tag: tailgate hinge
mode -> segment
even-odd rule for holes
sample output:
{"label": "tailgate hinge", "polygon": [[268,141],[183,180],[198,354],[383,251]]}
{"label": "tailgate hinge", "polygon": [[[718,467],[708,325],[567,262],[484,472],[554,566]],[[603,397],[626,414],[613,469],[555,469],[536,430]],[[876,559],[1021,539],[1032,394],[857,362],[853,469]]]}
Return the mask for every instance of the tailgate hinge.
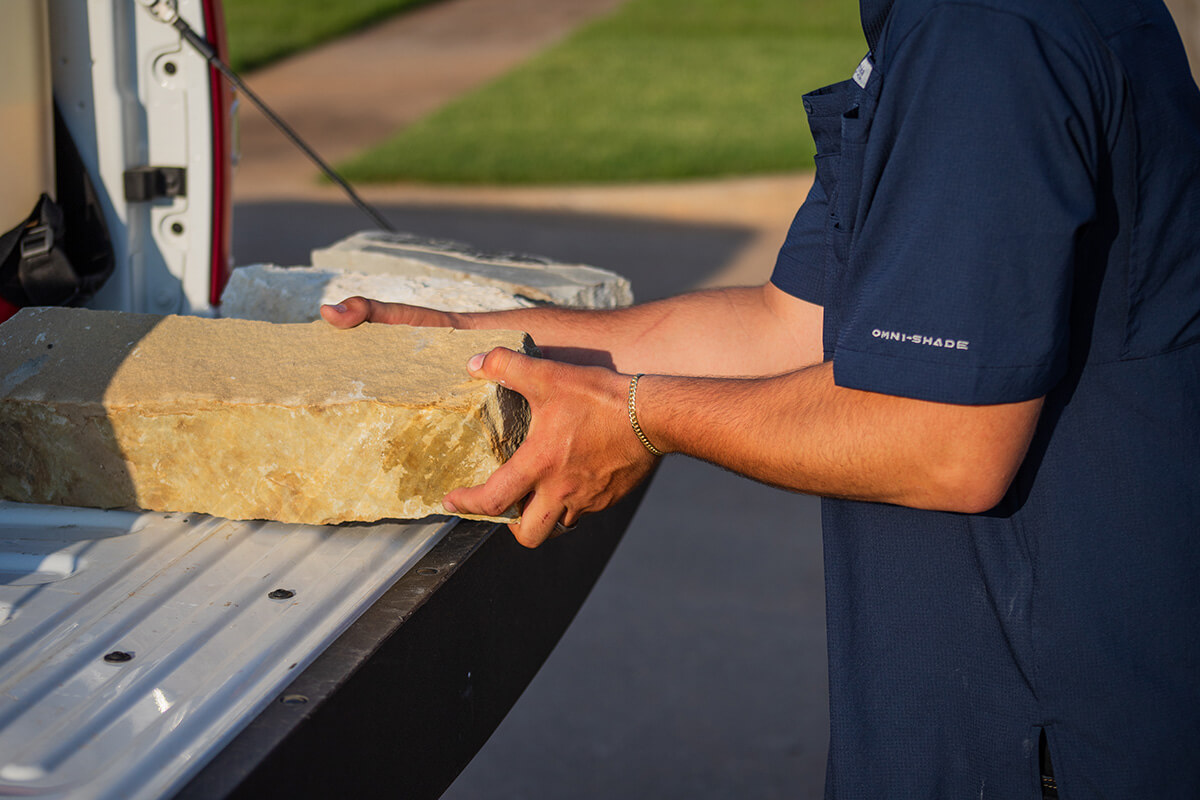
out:
{"label": "tailgate hinge", "polygon": [[144,166],[127,169],[124,174],[124,193],[126,202],[146,202],[160,199],[186,196],[186,167],[164,167]]}

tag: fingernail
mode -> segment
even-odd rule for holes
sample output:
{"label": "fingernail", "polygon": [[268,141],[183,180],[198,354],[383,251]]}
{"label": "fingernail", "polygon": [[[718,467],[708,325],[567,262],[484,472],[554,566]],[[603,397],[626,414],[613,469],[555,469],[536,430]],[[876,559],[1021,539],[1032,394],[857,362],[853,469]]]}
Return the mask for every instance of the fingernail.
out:
{"label": "fingernail", "polygon": [[346,313],[347,308],[344,304],[338,303],[340,304],[329,304],[329,307],[333,309],[336,313]]}
{"label": "fingernail", "polygon": [[442,504],[444,509],[448,512],[452,514],[457,514],[458,510],[456,506],[451,502],[447,499],[443,499]]}
{"label": "fingernail", "polygon": [[472,372],[476,372],[482,369],[486,355],[486,354],[481,353],[472,356],[468,362],[468,370]]}

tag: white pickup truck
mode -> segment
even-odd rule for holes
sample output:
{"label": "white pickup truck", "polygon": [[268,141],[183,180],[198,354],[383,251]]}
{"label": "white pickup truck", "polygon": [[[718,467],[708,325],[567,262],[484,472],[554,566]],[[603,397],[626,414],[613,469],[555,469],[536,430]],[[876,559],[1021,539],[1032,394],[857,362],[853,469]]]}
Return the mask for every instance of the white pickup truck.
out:
{"label": "white pickup truck", "polygon": [[[233,521],[197,515],[40,506],[0,501],[0,795],[44,798],[438,797],[494,730],[565,630],[624,531],[641,495],[583,521],[578,532],[527,552],[495,524],[444,519],[321,527]],[[6,78],[0,89],[0,232],[16,231],[0,249],[0,320],[22,305],[66,303],[151,313],[214,314],[232,265],[230,250],[233,96],[216,70],[143,0],[4,0],[0,42]],[[220,0],[177,0],[179,18],[223,53]],[[31,214],[43,193],[50,204]]]}

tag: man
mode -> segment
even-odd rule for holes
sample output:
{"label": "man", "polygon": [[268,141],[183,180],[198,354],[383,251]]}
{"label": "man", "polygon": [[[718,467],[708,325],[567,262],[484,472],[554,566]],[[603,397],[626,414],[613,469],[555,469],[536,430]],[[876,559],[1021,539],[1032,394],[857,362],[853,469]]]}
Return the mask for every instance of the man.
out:
{"label": "man", "polygon": [[1184,798],[1200,790],[1200,154],[1200,98],[1161,0],[865,0],[861,10],[871,52],[850,80],[804,97],[818,148],[816,183],[794,222],[770,283],[760,288],[703,292],[614,312],[535,309],[480,315],[449,314],[352,298],[322,312],[336,326],[380,322],[524,329],[544,348],[544,361],[499,350],[472,358],[469,371],[523,393],[535,414],[527,443],[485,485],[455,490],[444,499],[448,511],[493,513],[525,498],[516,537],[531,547],[625,493],[648,473],[658,452],[682,452],[789,489],[824,495],[832,733],[826,796],[833,798],[1034,798],[1058,790],[1063,798]]}

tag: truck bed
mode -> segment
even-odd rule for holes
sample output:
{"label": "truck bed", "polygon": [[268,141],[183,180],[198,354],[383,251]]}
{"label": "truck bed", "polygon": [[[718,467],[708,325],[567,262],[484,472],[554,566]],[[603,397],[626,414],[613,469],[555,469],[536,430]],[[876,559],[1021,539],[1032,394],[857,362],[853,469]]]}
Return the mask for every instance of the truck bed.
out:
{"label": "truck bed", "polygon": [[486,741],[557,642],[600,574],[640,500],[639,492],[612,510],[585,518],[578,531],[531,552],[520,547],[501,525],[448,518],[321,527],[232,521],[199,515],[139,513],[0,502],[0,795],[54,798],[189,798],[367,796],[403,781],[405,797],[438,797]]}
{"label": "truck bed", "polygon": [[451,520],[328,527],[233,521],[197,515],[140,513],[2,503],[0,516],[0,792],[42,797],[159,797],[171,792],[198,762],[221,747],[447,532]]}

